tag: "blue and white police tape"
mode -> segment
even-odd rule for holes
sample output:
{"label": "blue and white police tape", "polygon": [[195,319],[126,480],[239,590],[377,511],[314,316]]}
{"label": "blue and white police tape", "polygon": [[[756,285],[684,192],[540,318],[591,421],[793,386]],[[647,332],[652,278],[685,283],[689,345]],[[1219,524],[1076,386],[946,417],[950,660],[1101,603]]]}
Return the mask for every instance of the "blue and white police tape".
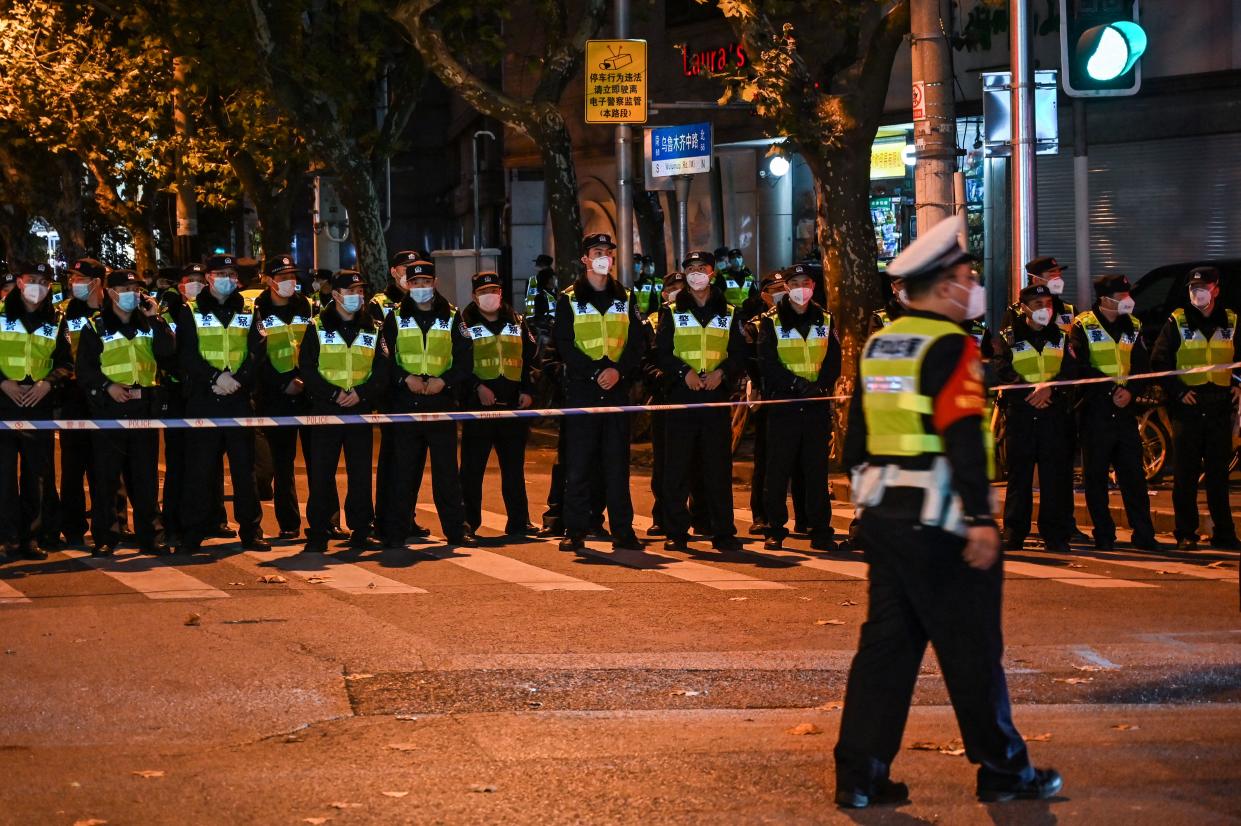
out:
{"label": "blue and white police tape", "polygon": [[1122,377],[1113,377],[1107,376],[1033,383],[1018,383],[994,386],[987,389],[992,392],[1009,390],[1111,383],[1117,383],[1206,373],[1226,370],[1231,371],[1241,369],[1241,361],[1229,364],[1209,365],[1199,367],[1135,374]]}

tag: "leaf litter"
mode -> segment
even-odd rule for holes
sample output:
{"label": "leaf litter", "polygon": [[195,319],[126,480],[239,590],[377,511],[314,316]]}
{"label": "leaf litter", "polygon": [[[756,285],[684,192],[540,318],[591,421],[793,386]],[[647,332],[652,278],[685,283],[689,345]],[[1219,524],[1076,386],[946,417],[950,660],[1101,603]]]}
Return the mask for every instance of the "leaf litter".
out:
{"label": "leaf litter", "polygon": [[812,723],[807,722],[798,725],[786,731],[787,734],[797,736],[816,735],[824,733],[819,727]]}

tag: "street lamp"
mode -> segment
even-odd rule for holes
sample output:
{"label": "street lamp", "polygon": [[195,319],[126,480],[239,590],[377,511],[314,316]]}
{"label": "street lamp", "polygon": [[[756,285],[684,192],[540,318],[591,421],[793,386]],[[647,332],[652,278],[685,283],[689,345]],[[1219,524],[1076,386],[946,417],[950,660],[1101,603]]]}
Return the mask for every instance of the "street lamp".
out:
{"label": "street lamp", "polygon": [[771,176],[778,178],[785,176],[790,170],[790,162],[782,155],[773,155],[768,163],[768,171]]}

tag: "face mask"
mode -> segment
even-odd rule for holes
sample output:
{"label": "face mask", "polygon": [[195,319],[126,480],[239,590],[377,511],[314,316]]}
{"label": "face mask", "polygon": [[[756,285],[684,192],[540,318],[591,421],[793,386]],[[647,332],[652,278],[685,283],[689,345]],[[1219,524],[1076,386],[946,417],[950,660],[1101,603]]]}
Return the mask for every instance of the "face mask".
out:
{"label": "face mask", "polygon": [[345,311],[349,313],[356,313],[361,309],[364,301],[364,296],[355,294],[342,295],[341,304]]}
{"label": "face mask", "polygon": [[601,276],[608,275],[611,269],[612,261],[610,257],[606,256],[601,256],[591,261],[591,268],[594,273]]}
{"label": "face mask", "polygon": [[654,275],[655,269],[653,264],[648,265],[644,265],[643,269],[643,273],[649,276]]}
{"label": "face mask", "polygon": [[1043,308],[1041,309],[1035,310],[1031,313],[1031,317],[1034,322],[1041,327],[1044,327],[1048,325],[1051,319],[1052,312],[1050,308]]}
{"label": "face mask", "polygon": [[204,285],[200,282],[187,282],[183,287],[185,297],[189,300],[195,300],[199,295],[204,287]]}
{"label": "face mask", "polygon": [[1212,301],[1211,293],[1207,290],[1201,289],[1194,289],[1190,291],[1190,298],[1192,305],[1200,309],[1203,309],[1210,305]]}
{"label": "face mask", "polygon": [[236,284],[231,278],[223,277],[212,278],[212,285],[213,291],[225,299],[232,294],[236,288]]}
{"label": "face mask", "polygon": [[1130,297],[1119,300],[1117,303],[1116,311],[1121,315],[1127,315],[1131,314],[1135,306],[1135,301]]}
{"label": "face mask", "polygon": [[48,294],[48,288],[41,284],[32,283],[25,285],[22,289],[22,295],[28,302],[35,305],[39,304],[45,299]]}
{"label": "face mask", "polygon": [[670,303],[674,302],[681,291],[679,288],[674,290],[669,290],[666,295],[666,301]]}
{"label": "face mask", "polygon": [[1046,281],[1045,285],[1052,294],[1056,296],[1061,295],[1064,289],[1064,280],[1060,277],[1055,277]]}
{"label": "face mask", "polygon": [[417,303],[429,303],[434,297],[434,287],[418,287],[416,288],[411,288],[410,293],[412,299]]}
{"label": "face mask", "polygon": [[[985,314],[986,308],[986,290],[979,284],[973,284],[967,288],[956,282],[950,282],[955,288],[967,289],[968,295],[965,305],[965,319],[975,319]],[[954,301],[958,306],[962,305]]]}
{"label": "face mask", "polygon": [[123,292],[115,295],[118,308],[123,312],[131,312],[138,307],[140,295],[136,292]]}
{"label": "face mask", "polygon": [[774,304],[778,305],[788,297],[788,291],[781,291],[775,293],[771,295]]}
{"label": "face mask", "polygon": [[807,287],[801,287],[797,288],[791,288],[788,292],[790,299],[799,306],[806,306],[810,301],[813,294],[813,288]]}
{"label": "face mask", "polygon": [[693,290],[700,290],[704,289],[709,285],[711,278],[709,274],[701,272],[691,272],[686,275],[687,285]]}
{"label": "face mask", "polygon": [[84,301],[88,299],[91,292],[91,285],[88,283],[74,283],[72,286],[72,291],[73,297],[81,301]]}
{"label": "face mask", "polygon": [[295,281],[282,281],[280,282],[276,282],[276,291],[277,295],[286,298],[293,296],[296,291],[297,285]]}
{"label": "face mask", "polygon": [[744,265],[743,259],[738,257],[731,260],[731,265],[733,269],[738,270],[742,269]]}
{"label": "face mask", "polygon": [[319,280],[312,281],[312,287],[314,292],[320,292],[323,286],[323,282]]}
{"label": "face mask", "polygon": [[633,266],[635,275],[642,274],[642,266],[640,262],[635,262]]}
{"label": "face mask", "polygon": [[485,312],[496,312],[501,307],[501,295],[494,293],[480,295],[478,298],[478,306]]}
{"label": "face mask", "polygon": [[897,299],[900,304],[904,306],[907,306],[909,302],[908,294],[906,289],[902,288],[897,292]]}

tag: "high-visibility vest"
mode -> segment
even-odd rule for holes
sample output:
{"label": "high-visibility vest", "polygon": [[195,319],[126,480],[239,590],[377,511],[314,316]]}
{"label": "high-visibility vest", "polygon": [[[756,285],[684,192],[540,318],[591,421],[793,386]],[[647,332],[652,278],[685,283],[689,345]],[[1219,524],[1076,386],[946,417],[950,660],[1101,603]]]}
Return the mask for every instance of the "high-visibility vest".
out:
{"label": "high-visibility vest", "polygon": [[154,334],[152,330],[137,330],[132,340],[119,331],[105,334],[101,325],[96,324],[95,328],[102,345],[100,360],[101,371],[110,381],[129,387],[153,387],[156,383],[158,368],[153,346]]}
{"label": "high-visibility vest", "polygon": [[633,291],[635,295],[635,301],[638,311],[644,315],[655,313],[660,307],[662,296],[662,280],[651,278],[645,278],[634,285]]}
{"label": "high-visibility vest", "polygon": [[614,300],[604,313],[600,313],[592,304],[577,301],[571,288],[566,291],[574,317],[573,327],[576,347],[593,360],[609,359],[614,362],[618,362],[627,343],[629,326],[629,294],[626,290],[625,300]]}
{"label": "high-visibility vest", "polygon": [[888,327],[892,322],[890,315],[886,309],[882,309],[875,312],[875,317],[883,328]]}
{"label": "high-visibility vest", "polygon": [[753,284],[753,275],[748,273],[739,278],[730,272],[724,274],[724,298],[731,305],[738,306],[748,298]]}
{"label": "high-visibility vest", "polygon": [[1064,356],[1066,339],[1063,335],[1058,341],[1046,341],[1041,352],[1029,340],[1015,340],[1011,346],[1012,356],[1012,366],[1025,382],[1034,383],[1049,381],[1059,373]]}
{"label": "high-visibility vest", "polygon": [[978,320],[970,320],[968,333],[975,341],[981,347],[987,332],[986,324]]}
{"label": "high-visibility vest", "polygon": [[871,336],[864,346],[860,372],[863,391],[863,409],[867,432],[867,449],[871,455],[903,457],[944,453],[940,435],[926,431],[924,417],[933,414],[934,398],[922,393],[920,386],[921,367],[926,354],[934,343],[945,336],[962,334],[961,328],[949,321],[909,316],[904,316]]}
{"label": "high-visibility vest", "polygon": [[386,318],[393,310],[397,303],[393,302],[391,298],[385,293],[378,293],[371,299],[371,303],[375,304],[380,310],[382,316]]}
{"label": "high-visibility vest", "polygon": [[63,321],[70,346],[71,356],[75,361],[82,331],[91,324],[93,319],[97,317],[98,311],[92,310],[91,315],[80,316],[73,318],[64,318]]}
{"label": "high-visibility vest", "polygon": [[735,309],[729,304],[725,314],[716,315],[703,327],[692,312],[680,312],[674,307],[670,308],[674,327],[673,334],[673,354],[697,373],[713,372],[726,359],[730,330]]}
{"label": "high-visibility vest", "polygon": [[266,337],[268,357],[274,369],[281,374],[288,373],[296,368],[303,338],[310,321],[307,317],[295,314],[287,324],[274,314],[264,316],[261,322]]}
{"label": "high-visibility vest", "polygon": [[537,298],[541,291],[544,296],[547,307],[547,317],[555,319],[556,299],[554,292],[539,289],[536,276],[528,279],[525,300],[525,315],[535,317],[537,309]]}
{"label": "high-visibility vest", "polygon": [[234,314],[228,325],[224,325],[213,312],[199,312],[197,303],[193,301],[190,305],[197,332],[199,353],[206,362],[217,370],[238,371],[248,355],[248,335],[253,319],[252,310],[248,304],[240,311]]}
{"label": "high-visibility vest", "polygon": [[44,323],[29,332],[21,320],[12,320],[0,315],[0,370],[5,378],[20,382],[29,376],[36,381],[46,378],[53,369],[52,357],[55,350],[58,331],[57,326]]}
{"label": "high-visibility vest", "polygon": [[[1127,377],[1130,373],[1131,352],[1138,339],[1141,325],[1137,318],[1132,318],[1133,330],[1129,333],[1122,333],[1119,340],[1114,340],[1107,332],[1093,311],[1087,311],[1077,316],[1074,323],[1082,325],[1087,341],[1091,365],[1105,375],[1115,378]],[[1120,386],[1127,382],[1121,381]]]}
{"label": "high-visibility vest", "polygon": [[1056,324],[1063,332],[1068,333],[1071,328],[1075,315],[1075,309],[1073,305],[1063,301],[1064,311],[1055,315],[1054,319]]}
{"label": "high-visibility vest", "polygon": [[343,336],[337,332],[319,329],[317,325],[315,330],[319,343],[319,373],[329,384],[347,391],[365,383],[371,377],[374,357],[379,339],[379,331],[369,330],[358,331],[352,342],[346,342]]}
{"label": "high-visibility vest", "polygon": [[452,363],[452,341],[451,336],[453,316],[435,319],[424,335],[414,316],[404,316],[397,312],[396,362],[408,373],[419,376],[438,377],[448,371]]}
{"label": "high-visibility vest", "polygon": [[[1212,365],[1232,364],[1237,323],[1237,314],[1230,310],[1226,310],[1226,325],[1216,329],[1208,341],[1201,332],[1189,326],[1184,308],[1177,308],[1171,315],[1180,336],[1180,344],[1177,351],[1176,366],[1178,370]],[[1231,382],[1231,372],[1227,370],[1218,370],[1210,372],[1185,375],[1178,377],[1186,386],[1200,386],[1209,382],[1227,388]]]}
{"label": "high-visibility vest", "polygon": [[828,313],[824,313],[823,324],[812,324],[805,339],[795,328],[783,328],[776,313],[771,317],[776,337],[777,355],[783,365],[798,377],[811,381],[817,380],[824,360],[828,354],[832,316]]}
{"label": "high-visibility vest", "polygon": [[494,334],[484,325],[480,324],[469,328],[470,337],[473,343],[473,372],[478,379],[491,380],[502,376],[510,381],[519,382],[521,378],[523,361],[522,356],[524,340],[520,326],[514,323],[506,322],[498,334]]}
{"label": "high-visibility vest", "polygon": [[250,288],[241,290],[240,293],[247,305],[248,306],[252,306],[255,301],[266,291],[264,288],[258,287],[260,288]]}

